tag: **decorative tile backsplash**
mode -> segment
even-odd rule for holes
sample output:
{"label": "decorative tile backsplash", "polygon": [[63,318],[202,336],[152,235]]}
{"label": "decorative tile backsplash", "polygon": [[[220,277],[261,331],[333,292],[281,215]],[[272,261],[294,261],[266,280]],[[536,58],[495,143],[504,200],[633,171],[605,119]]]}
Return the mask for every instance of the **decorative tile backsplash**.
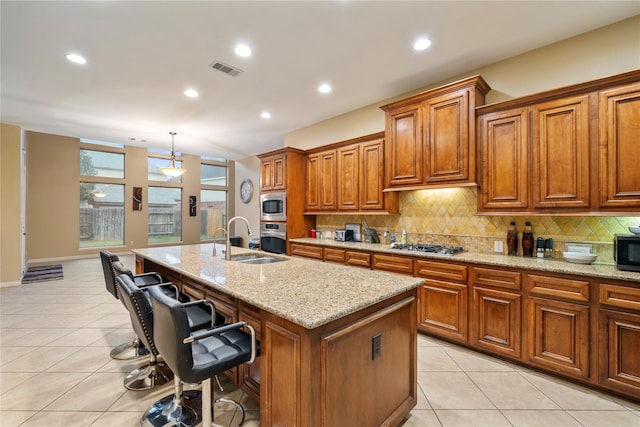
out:
{"label": "decorative tile backsplash", "polygon": [[463,187],[399,192],[400,215],[318,215],[316,219],[317,228],[324,231],[344,228],[345,223],[361,223],[364,219],[369,226],[377,229],[379,235],[388,230],[397,236],[399,242],[402,230],[406,230],[408,243],[426,242],[451,246],[461,246],[470,251],[486,253],[493,253],[495,240],[502,240],[506,254],[506,234],[511,221],[515,221],[520,238],[526,221],[531,222],[534,237],[553,238],[557,257],[561,257],[567,243],[574,242],[593,244],[593,252],[598,254],[597,263],[613,263],[612,244],[614,234],[629,234],[628,227],[640,225],[640,217],[557,216],[497,216],[477,215],[477,189],[473,187]]}

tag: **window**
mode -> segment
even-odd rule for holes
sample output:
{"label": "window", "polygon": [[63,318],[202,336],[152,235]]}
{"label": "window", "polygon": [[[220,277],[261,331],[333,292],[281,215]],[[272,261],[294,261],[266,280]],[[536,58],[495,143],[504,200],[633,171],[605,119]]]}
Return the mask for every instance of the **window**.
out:
{"label": "window", "polygon": [[[173,178],[163,174],[160,170],[161,167],[166,167],[170,165],[170,159],[166,158],[148,157],[148,180],[151,181],[178,183],[182,183],[182,177],[173,177]],[[176,159],[175,164],[177,168],[182,168],[182,162]]]}
{"label": "window", "polygon": [[115,246],[124,244],[124,185],[88,182],[80,182],[80,247]]}
{"label": "window", "polygon": [[228,220],[228,172],[229,168],[226,160],[207,157],[201,157],[200,174],[200,231],[201,241],[209,241],[215,238],[220,238],[225,235],[219,228],[226,229],[226,225]]}
{"label": "window", "polygon": [[216,229],[221,228],[226,228],[227,220],[227,191],[202,189],[200,192],[200,219],[201,229],[200,227],[201,240],[210,240],[214,238],[220,238],[224,236],[223,232]]}
{"label": "window", "polygon": [[227,167],[223,166],[206,164],[201,164],[200,169],[200,181],[202,185],[227,186]]}
{"label": "window", "polygon": [[148,186],[148,243],[180,242],[182,239],[182,209],[181,205],[182,195],[182,189],[170,187],[156,187]]}
{"label": "window", "polygon": [[124,162],[125,164],[124,154],[120,153],[109,152],[84,149],[80,149],[80,176],[91,176],[113,178],[124,178]]}

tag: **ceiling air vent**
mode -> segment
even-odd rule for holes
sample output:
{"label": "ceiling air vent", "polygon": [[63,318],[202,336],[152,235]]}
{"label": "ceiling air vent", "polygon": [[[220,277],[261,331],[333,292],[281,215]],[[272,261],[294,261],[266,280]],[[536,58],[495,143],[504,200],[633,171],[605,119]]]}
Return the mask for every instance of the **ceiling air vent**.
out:
{"label": "ceiling air vent", "polygon": [[217,61],[216,61],[211,64],[211,68],[222,72],[231,76],[235,77],[243,71],[239,69],[224,63]]}

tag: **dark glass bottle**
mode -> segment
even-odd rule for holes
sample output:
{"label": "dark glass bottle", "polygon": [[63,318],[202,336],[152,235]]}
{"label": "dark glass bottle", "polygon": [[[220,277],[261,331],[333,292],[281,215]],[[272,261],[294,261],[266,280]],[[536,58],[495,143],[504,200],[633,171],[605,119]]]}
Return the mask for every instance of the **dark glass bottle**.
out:
{"label": "dark glass bottle", "polygon": [[522,248],[523,256],[528,257],[533,257],[534,243],[533,235],[530,222],[526,222],[525,227],[522,238]]}
{"label": "dark glass bottle", "polygon": [[518,248],[518,236],[515,224],[515,221],[511,221],[510,226],[507,233],[507,243],[508,255],[516,255]]}

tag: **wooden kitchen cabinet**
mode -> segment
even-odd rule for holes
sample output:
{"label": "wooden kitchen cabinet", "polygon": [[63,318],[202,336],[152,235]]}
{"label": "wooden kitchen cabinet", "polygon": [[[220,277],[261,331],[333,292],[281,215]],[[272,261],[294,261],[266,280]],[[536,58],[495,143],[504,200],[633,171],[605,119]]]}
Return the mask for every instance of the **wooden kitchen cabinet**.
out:
{"label": "wooden kitchen cabinet", "polygon": [[261,192],[286,190],[287,177],[286,175],[287,171],[286,158],[286,154],[279,154],[267,157],[261,159]]}
{"label": "wooden kitchen cabinet", "polygon": [[358,146],[351,146],[343,147],[337,150],[337,210],[357,210],[359,203],[359,187],[360,151]]}
{"label": "wooden kitchen cabinet", "polygon": [[599,319],[599,383],[603,386],[640,400],[640,359],[638,351],[640,347],[640,288],[622,283],[599,283],[599,300],[600,304]]}
{"label": "wooden kitchen cabinet", "polygon": [[521,355],[522,313],[521,272],[488,268],[481,268],[475,267],[472,271],[472,286],[473,290],[470,314],[470,344],[482,349],[506,356],[519,359]]}
{"label": "wooden kitchen cabinet", "polygon": [[341,264],[345,264],[345,250],[343,249],[328,248],[324,248],[324,262],[332,262]]}
{"label": "wooden kitchen cabinet", "polygon": [[640,138],[640,82],[630,84],[600,92],[599,97],[600,150],[599,155],[600,185],[600,207],[605,208],[620,208],[625,209],[640,207],[640,169],[637,164],[638,152],[638,144]]}
{"label": "wooden kitchen cabinet", "polygon": [[379,107],[386,112],[385,126],[387,142],[385,146],[385,189],[413,189],[449,186],[476,185],[476,170],[475,166],[476,152],[475,108],[484,103],[485,95],[490,89],[481,76],[475,76]]}
{"label": "wooden kitchen cabinet", "polygon": [[374,134],[333,144],[315,149],[307,153],[305,213],[311,214],[316,213],[399,213],[398,194],[383,192],[384,148],[384,132]]}
{"label": "wooden kitchen cabinet", "polygon": [[290,248],[291,246],[291,256],[299,256],[317,259],[319,260],[323,260],[323,252],[324,248],[320,246],[299,244],[300,243],[291,243]]}
{"label": "wooden kitchen cabinet", "polygon": [[511,110],[483,115],[478,118],[478,133],[480,156],[480,165],[481,185],[478,191],[478,200],[479,210],[488,210],[499,209],[518,210],[527,209],[529,194],[528,189],[529,179],[528,175],[529,153],[529,109],[525,108]]}
{"label": "wooden kitchen cabinet", "polygon": [[337,153],[335,149],[311,154],[307,156],[306,165],[306,176],[305,189],[306,191],[304,211],[336,211],[338,202],[337,197]]}
{"label": "wooden kitchen cabinet", "polygon": [[[238,384],[243,385],[245,390],[249,393],[254,400],[260,401],[260,369],[261,363],[260,354],[252,364],[243,363],[237,367],[238,373]],[[253,327],[255,331],[257,341],[262,343],[262,333],[260,315],[260,309],[240,301],[238,317],[238,321],[242,321]]]}
{"label": "wooden kitchen cabinet", "polygon": [[640,134],[640,69],[626,73],[535,94],[477,108],[480,169],[479,177],[478,212],[497,214],[531,213],[536,214],[563,214],[633,212],[640,208],[640,168],[636,167],[637,145]]}
{"label": "wooden kitchen cabinet", "polygon": [[543,367],[579,379],[588,380],[590,373],[590,328],[589,281],[535,274],[527,274],[526,287],[528,292],[526,325],[528,332],[528,338],[526,360],[535,366]]}
{"label": "wooden kitchen cabinet", "polygon": [[532,109],[532,131],[531,140],[533,165],[531,187],[533,199],[533,208],[577,208],[588,209],[590,205],[590,166],[589,95],[565,98],[534,105]]}
{"label": "wooden kitchen cabinet", "polygon": [[414,263],[416,276],[425,278],[425,283],[418,289],[418,331],[430,333],[462,343],[468,342],[468,266],[426,260],[416,259]]}

